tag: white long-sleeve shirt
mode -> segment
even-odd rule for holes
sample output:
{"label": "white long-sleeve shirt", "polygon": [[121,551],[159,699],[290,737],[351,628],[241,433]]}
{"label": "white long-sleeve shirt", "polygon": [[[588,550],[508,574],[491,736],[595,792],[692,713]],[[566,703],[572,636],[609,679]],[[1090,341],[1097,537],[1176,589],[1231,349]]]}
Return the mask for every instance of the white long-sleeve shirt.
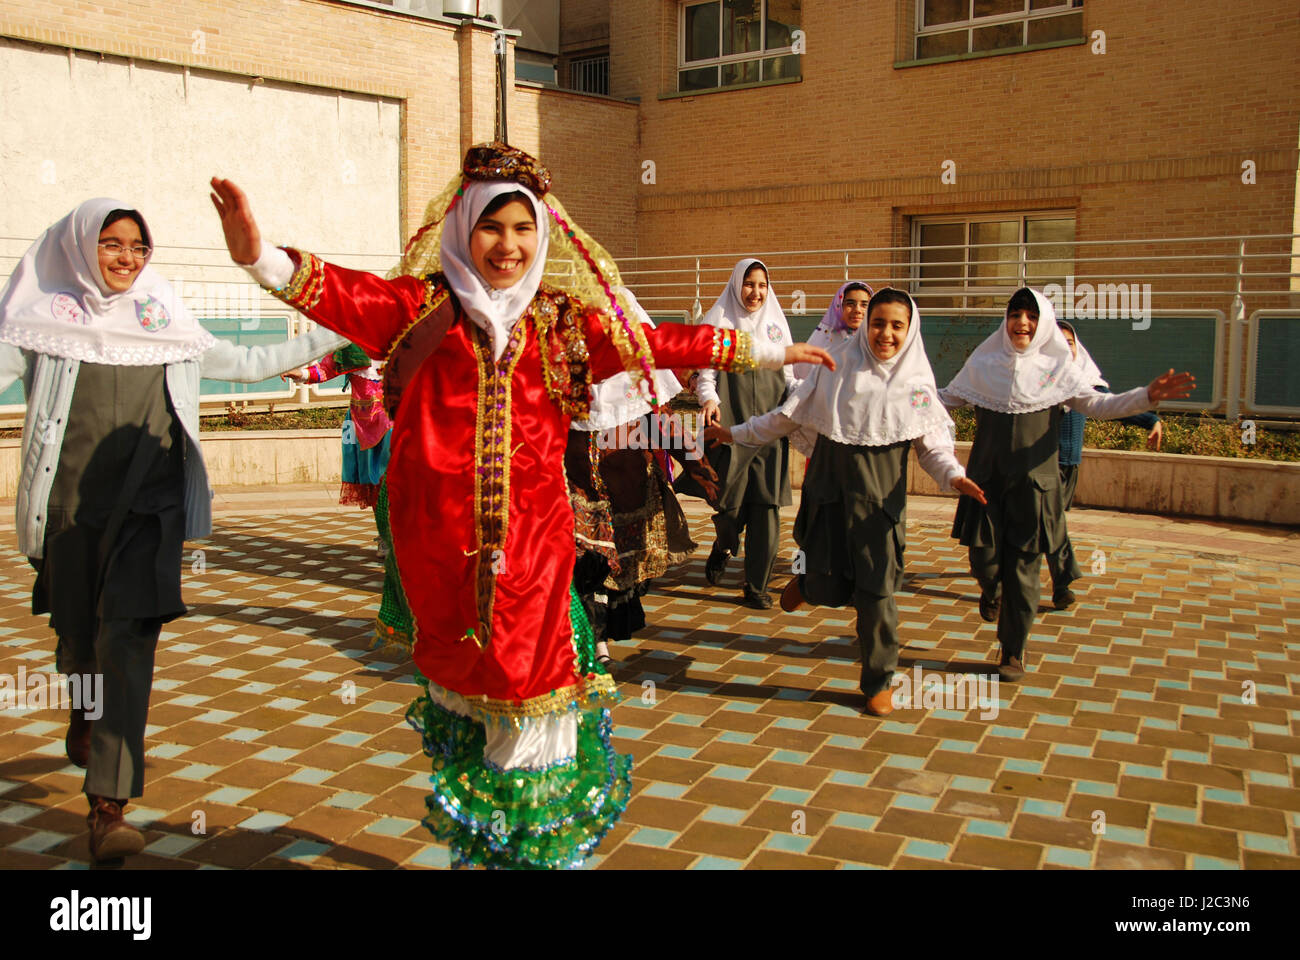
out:
{"label": "white long-sleeve shirt", "polygon": [[[1066,401],[1063,405],[1094,419],[1122,419],[1151,409],[1155,406],[1150,399],[1146,387],[1141,387],[1119,394],[1102,393],[1090,386],[1074,397]],[[956,409],[966,405],[968,401],[947,392],[946,388],[939,391],[940,401],[949,409]]]}
{"label": "white long-sleeve shirt", "polygon": [[[966,476],[965,469],[955,456],[955,445],[950,431],[944,426],[914,439],[913,444],[920,465],[944,491],[952,490],[952,481]],[[733,442],[747,446],[763,446],[801,429],[807,429],[777,409],[751,418],[731,428]]]}

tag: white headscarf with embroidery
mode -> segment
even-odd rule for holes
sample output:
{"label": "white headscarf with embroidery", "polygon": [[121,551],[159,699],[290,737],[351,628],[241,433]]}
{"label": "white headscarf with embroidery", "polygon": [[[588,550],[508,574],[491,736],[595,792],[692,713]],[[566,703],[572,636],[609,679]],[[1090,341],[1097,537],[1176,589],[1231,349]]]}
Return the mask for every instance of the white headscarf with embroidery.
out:
{"label": "white headscarf with embroidery", "polygon": [[[106,365],[139,366],[178,362],[198,357],[216,343],[216,339],[192,316],[171,284],[147,262],[128,290],[117,294],[108,287],[99,266],[98,242],[108,214],[116,210],[130,211],[144,218],[129,204],[109,197],[87,200],[42,233],[19,261],[0,295],[0,341],[45,354]],[[146,226],[144,244],[150,244]]]}
{"label": "white headscarf with embroidery", "polygon": [[952,421],[938,398],[938,392],[921,336],[921,319],[915,302],[908,297],[911,315],[903,345],[890,359],[881,361],[872,351],[869,340],[869,317],[849,339],[828,348],[837,369],[817,366],[781,408],[782,414],[838,443],[854,445],[882,446],[920,437],[937,428],[950,426]]}
{"label": "white headscarf with embroidery", "polygon": [[746,331],[756,338],[763,338],[775,344],[790,346],[793,342],[788,323],[769,280],[767,295],[759,308],[751,312],[745,307],[743,299],[743,285],[747,274],[756,264],[768,275],[767,266],[758,260],[750,258],[739,261],[734,268],[727,286],[703,318],[703,324]]}
{"label": "white headscarf with embroidery", "polygon": [[1039,320],[1031,343],[1022,351],[1017,351],[1012,343],[1005,319],[972,353],[945,391],[974,405],[998,412],[1015,414],[1033,412],[1061,404],[1083,393],[1090,387],[1083,368],[1077,364],[1057,321],[1051,301],[1040,292],[1029,288],[1022,288],[1031,293],[1038,304]]}

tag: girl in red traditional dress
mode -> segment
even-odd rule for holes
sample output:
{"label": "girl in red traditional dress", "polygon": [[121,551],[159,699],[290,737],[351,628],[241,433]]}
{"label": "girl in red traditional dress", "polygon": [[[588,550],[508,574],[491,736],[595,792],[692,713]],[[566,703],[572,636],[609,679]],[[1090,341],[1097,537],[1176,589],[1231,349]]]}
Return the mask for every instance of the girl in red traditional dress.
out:
{"label": "girl in red traditional dress", "polygon": [[[607,706],[617,697],[614,683],[595,659],[590,629],[571,589],[575,530],[563,465],[570,418],[587,414],[592,384],[625,370],[652,391],[654,365],[740,370],[830,359],[820,348],[763,343],[740,331],[674,324],[644,330],[615,292],[620,281],[613,260],[574,224],[549,191],[550,175],[536,159],[496,143],[468,151],[462,173],[428,208],[425,222],[391,280],[332,266],[309,253],[264,246],[246,198],[232,182],[214,179],[211,187],[232,257],[278,297],[386,361],[385,397],[394,425],[388,481],[394,554],[414,620],[414,656],[426,692],[407,712],[434,763],[426,827],[451,846],[454,864],[517,867],[574,866],[584,860],[618,819],[630,795],[630,758],[613,752]],[[563,285],[542,284],[543,268]]]}

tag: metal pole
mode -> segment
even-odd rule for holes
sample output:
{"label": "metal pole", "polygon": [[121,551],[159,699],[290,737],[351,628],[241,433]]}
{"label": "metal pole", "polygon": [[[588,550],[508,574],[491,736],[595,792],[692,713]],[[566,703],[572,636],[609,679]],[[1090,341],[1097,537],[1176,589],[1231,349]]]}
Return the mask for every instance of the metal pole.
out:
{"label": "metal pole", "polygon": [[1228,319],[1229,333],[1229,342],[1226,419],[1230,423],[1237,421],[1241,413],[1241,401],[1242,329],[1244,322],[1244,304],[1241,296],[1243,284],[1244,263],[1246,242],[1244,238],[1238,242],[1238,256],[1234,296]]}
{"label": "metal pole", "polygon": [[505,31],[500,31],[495,34],[498,84],[496,138],[499,142],[508,143],[508,127],[507,104],[508,89],[507,82],[507,63],[508,39]]}
{"label": "metal pole", "polygon": [[702,306],[700,300],[700,261],[697,257],[695,260],[695,297],[691,316],[692,323],[698,323],[702,315]]}

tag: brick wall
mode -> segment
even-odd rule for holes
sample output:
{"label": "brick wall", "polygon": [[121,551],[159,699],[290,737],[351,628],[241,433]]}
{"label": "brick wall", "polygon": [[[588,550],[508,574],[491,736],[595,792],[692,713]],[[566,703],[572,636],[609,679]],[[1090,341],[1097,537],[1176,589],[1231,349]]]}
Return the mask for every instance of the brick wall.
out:
{"label": "brick wall", "polygon": [[[640,97],[642,155],[657,162],[656,184],[638,186],[638,231],[642,253],[838,245],[880,246],[906,242],[906,215],[1040,206],[1047,201],[1076,209],[1080,238],[1291,232],[1300,108],[1295,99],[1300,22],[1287,6],[1262,1],[1228,5],[1210,0],[1184,0],[1176,12],[1114,0],[1091,0],[1084,6],[1084,31],[1105,30],[1107,53],[1096,56],[1088,44],[925,66],[895,68],[898,5],[807,2],[801,11],[808,44],[800,83],[662,99],[676,88],[677,0],[625,0],[611,10],[612,94]],[[1257,184],[1241,184],[1241,160],[1256,160]],[[939,183],[944,160],[956,163],[956,184]]]}

